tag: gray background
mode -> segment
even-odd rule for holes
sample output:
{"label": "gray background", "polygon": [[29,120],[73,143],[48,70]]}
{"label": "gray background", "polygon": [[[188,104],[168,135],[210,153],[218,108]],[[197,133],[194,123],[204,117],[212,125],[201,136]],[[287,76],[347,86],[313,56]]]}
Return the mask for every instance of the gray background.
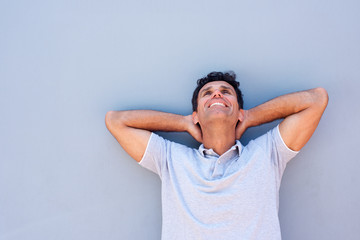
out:
{"label": "gray background", "polygon": [[[124,152],[105,127],[104,118],[107,111],[126,109],[152,109],[184,114],[191,114],[190,99],[197,79],[214,70],[223,71],[232,70],[237,73],[244,95],[246,110],[278,95],[319,86],[326,87],[330,97],[329,105],[313,137],[296,158],[289,163],[282,182],[279,214],[284,239],[360,239],[360,183],[358,148],[359,120],[360,34],[360,2],[355,0],[315,1],[306,0],[286,1],[204,1],[111,1],[49,0],[20,1],[0,0],[0,7],[0,217],[0,240],[44,239],[160,239],[161,229],[160,181],[157,176],[142,168]],[[272,123],[248,130],[242,140],[243,144],[266,131],[277,123]],[[166,138],[197,147],[197,143],[185,133],[165,134]]]}

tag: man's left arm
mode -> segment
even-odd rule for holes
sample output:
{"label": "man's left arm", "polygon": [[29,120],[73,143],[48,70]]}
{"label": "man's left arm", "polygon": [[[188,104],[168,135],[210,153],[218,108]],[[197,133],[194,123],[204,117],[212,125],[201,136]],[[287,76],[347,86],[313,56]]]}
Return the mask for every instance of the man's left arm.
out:
{"label": "man's left arm", "polygon": [[244,110],[244,114],[236,129],[236,136],[238,140],[246,129],[250,127],[256,126],[282,118],[284,118],[279,127],[280,133],[286,145],[291,149],[298,152],[308,141],[314,132],[328,103],[328,96],[327,91],[323,88],[315,88],[309,90],[282,95],[249,110]]}

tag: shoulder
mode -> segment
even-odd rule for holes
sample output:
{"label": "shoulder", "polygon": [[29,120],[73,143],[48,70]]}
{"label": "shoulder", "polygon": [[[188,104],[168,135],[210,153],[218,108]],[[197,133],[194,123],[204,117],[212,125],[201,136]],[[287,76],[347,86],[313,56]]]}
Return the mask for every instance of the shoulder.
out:
{"label": "shoulder", "polygon": [[171,141],[155,133],[151,133],[151,135],[143,157],[139,163],[142,166],[156,173],[162,177],[163,173],[169,171],[168,169],[176,162],[182,163],[188,159],[190,159],[194,155],[195,149],[189,147],[182,144]]}
{"label": "shoulder", "polygon": [[195,149],[190,147],[167,139],[153,132],[152,132],[148,142],[146,150],[144,156],[148,154],[148,153],[157,152],[161,152],[170,154],[179,153],[185,153],[192,152],[197,149]]}
{"label": "shoulder", "polygon": [[268,154],[270,154],[275,151],[288,156],[288,157],[292,157],[296,155],[299,151],[294,151],[289,148],[285,143],[282,137],[279,129],[279,125],[276,126],[264,134],[255,139],[249,143],[249,147],[255,147],[252,145],[255,145],[260,148]]}

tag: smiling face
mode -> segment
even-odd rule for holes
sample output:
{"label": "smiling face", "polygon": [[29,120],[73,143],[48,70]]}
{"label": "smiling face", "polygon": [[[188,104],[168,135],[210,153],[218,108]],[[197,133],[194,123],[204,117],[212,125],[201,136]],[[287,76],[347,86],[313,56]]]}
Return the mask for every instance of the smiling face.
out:
{"label": "smiling face", "polygon": [[203,86],[199,92],[198,98],[198,102],[197,111],[193,113],[194,123],[200,123],[201,126],[203,126],[210,122],[215,120],[219,120],[223,121],[227,123],[232,123],[236,124],[239,118],[239,113],[240,111],[235,90],[230,84],[224,81],[215,81],[207,83]]}

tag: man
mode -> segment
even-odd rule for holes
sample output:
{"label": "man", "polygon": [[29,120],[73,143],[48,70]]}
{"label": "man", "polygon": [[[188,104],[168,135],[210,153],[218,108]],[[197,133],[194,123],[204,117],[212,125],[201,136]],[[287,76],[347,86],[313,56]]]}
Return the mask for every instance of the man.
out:
{"label": "man", "polygon": [[[280,96],[249,110],[244,110],[241,91],[233,73],[212,72],[204,78],[198,80],[198,86],[193,93],[193,114],[187,116],[147,110],[123,111],[111,111],[106,114],[106,124],[109,130],[128,154],[143,166],[159,175],[162,181],[162,210],[163,216],[162,239],[166,240],[207,239],[227,240],[240,239],[281,239],[281,235],[278,216],[279,192],[281,178],[287,162],[303,147],[313,134],[327,105],[328,97],[326,90],[319,88]],[[197,150],[183,145],[166,140],[150,131],[186,131],[202,144]],[[285,118],[278,126],[244,146],[238,140],[247,128],[260,125],[281,118]]]}

